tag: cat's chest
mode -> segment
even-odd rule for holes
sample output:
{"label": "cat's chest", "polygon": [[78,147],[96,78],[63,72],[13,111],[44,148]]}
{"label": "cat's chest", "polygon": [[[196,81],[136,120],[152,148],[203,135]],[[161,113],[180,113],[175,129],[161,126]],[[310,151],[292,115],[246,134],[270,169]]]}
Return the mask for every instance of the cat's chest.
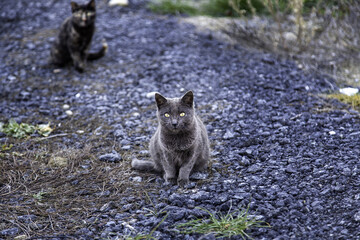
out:
{"label": "cat's chest", "polygon": [[193,147],[194,149],[194,144],[195,138],[193,137],[174,137],[170,138],[162,139],[163,144],[165,145],[168,150],[168,151],[172,152],[176,155],[187,155],[191,154]]}
{"label": "cat's chest", "polygon": [[167,159],[168,159],[174,163],[176,165],[180,166],[185,163],[189,161],[192,157],[194,153],[193,151],[189,150],[186,150],[182,151],[172,151],[170,154]]}
{"label": "cat's chest", "polygon": [[91,41],[92,36],[92,32],[90,28],[88,31],[90,32],[81,32],[77,31],[73,26],[70,32],[70,36],[71,42],[81,48],[87,48]]}

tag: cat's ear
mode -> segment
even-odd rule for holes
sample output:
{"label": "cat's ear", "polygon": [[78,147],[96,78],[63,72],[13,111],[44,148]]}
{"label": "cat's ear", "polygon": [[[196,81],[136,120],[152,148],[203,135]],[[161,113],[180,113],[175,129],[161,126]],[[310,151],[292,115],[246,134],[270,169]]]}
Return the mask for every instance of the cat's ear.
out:
{"label": "cat's ear", "polygon": [[159,108],[167,102],[167,99],[160,94],[159,93],[155,93],[155,100],[158,108]]}
{"label": "cat's ear", "polygon": [[76,12],[74,11],[78,10],[79,6],[76,2],[71,2],[71,6],[72,12]]}
{"label": "cat's ear", "polygon": [[194,96],[192,91],[187,91],[189,92],[186,92],[184,96],[181,98],[181,102],[190,107],[193,107],[193,104]]}
{"label": "cat's ear", "polygon": [[94,10],[95,10],[96,6],[95,5],[95,0],[91,0],[88,4],[89,5],[87,5],[89,9]]}

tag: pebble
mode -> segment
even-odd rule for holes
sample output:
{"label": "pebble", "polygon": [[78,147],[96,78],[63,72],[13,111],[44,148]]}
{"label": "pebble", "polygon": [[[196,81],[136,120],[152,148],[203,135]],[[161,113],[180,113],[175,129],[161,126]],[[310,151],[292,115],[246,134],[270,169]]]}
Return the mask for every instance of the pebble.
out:
{"label": "pebble", "polygon": [[109,4],[109,6],[119,5],[120,6],[127,6],[129,4],[128,0],[110,0],[108,4]]}
{"label": "pebble", "polygon": [[66,104],[65,104],[61,107],[65,110],[66,110],[70,109],[70,105]]}
{"label": "pebble", "polygon": [[138,176],[134,177],[132,177],[132,181],[137,182],[142,182],[142,177]]}
{"label": "pebble", "polygon": [[223,139],[230,139],[234,137],[236,135],[232,132],[234,131],[232,131],[228,129],[227,129],[223,137]]}
{"label": "pebble", "polygon": [[17,78],[15,76],[11,75],[9,75],[8,78],[8,80],[13,81],[15,81]]}
{"label": "pebble", "polygon": [[214,234],[212,233],[208,233],[210,234],[206,234],[202,236],[199,238],[197,239],[200,240],[216,240],[216,238]]}
{"label": "pebble", "polygon": [[190,174],[190,179],[193,180],[203,180],[207,179],[208,175],[208,173],[196,172],[194,173],[191,175]]}
{"label": "pebble", "polygon": [[71,116],[73,115],[73,112],[71,110],[67,110],[65,111],[66,115]]}
{"label": "pebble", "polygon": [[13,228],[5,229],[0,231],[0,237],[1,235],[6,236],[13,236],[19,232],[19,228],[15,227]]}
{"label": "pebble", "polygon": [[287,166],[285,170],[285,172],[290,173],[296,173],[297,171],[291,166]]}
{"label": "pebble", "polygon": [[359,89],[357,88],[346,87],[348,88],[343,88],[339,89],[339,92],[348,96],[352,96],[358,93],[359,91]]}
{"label": "pebble", "polygon": [[122,160],[122,156],[114,150],[113,149],[112,153],[105,154],[100,156],[99,159],[100,161],[109,162],[115,163],[118,162]]}
{"label": "pebble", "polygon": [[251,173],[255,173],[261,170],[261,167],[259,165],[256,164],[252,165],[246,170]]}
{"label": "pebble", "polygon": [[124,150],[130,150],[132,147],[129,145],[124,145],[126,146],[122,146],[121,149]]}
{"label": "pebble", "polygon": [[354,220],[357,222],[360,222],[360,211],[359,211],[357,212],[356,212],[354,216]]}
{"label": "pebble", "polygon": [[204,191],[200,191],[194,194],[190,195],[190,199],[197,201],[201,201],[206,200],[209,198],[209,193]]}
{"label": "pebble", "polygon": [[24,216],[19,216],[17,217],[19,221],[23,222],[24,223],[29,223],[33,221],[35,221],[36,217],[37,219],[36,215],[22,215]]}

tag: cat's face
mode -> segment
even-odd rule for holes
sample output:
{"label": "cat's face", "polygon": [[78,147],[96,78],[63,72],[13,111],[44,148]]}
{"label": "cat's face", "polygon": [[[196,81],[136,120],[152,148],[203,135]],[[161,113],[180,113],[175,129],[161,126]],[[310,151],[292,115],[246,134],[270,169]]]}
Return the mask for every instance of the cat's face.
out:
{"label": "cat's face", "polygon": [[161,95],[157,93],[155,94],[155,98],[158,109],[158,118],[160,122],[161,126],[174,133],[178,133],[183,131],[187,131],[193,125],[194,119],[193,92],[189,91],[181,98],[166,98]]}
{"label": "cat's face", "polygon": [[81,27],[86,27],[92,25],[94,22],[96,17],[96,13],[95,0],[91,0],[88,4],[80,5],[74,2],[71,2],[72,13],[73,17],[73,22],[77,25]]}

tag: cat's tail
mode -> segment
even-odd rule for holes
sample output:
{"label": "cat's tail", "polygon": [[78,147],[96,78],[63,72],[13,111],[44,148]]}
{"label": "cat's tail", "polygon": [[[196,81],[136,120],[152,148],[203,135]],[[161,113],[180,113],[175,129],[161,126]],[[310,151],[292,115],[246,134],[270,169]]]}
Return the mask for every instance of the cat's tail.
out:
{"label": "cat's tail", "polygon": [[135,158],[136,159],[132,159],[131,165],[133,169],[141,171],[152,172],[159,172],[157,171],[156,171],[154,162],[151,161],[139,160]]}
{"label": "cat's tail", "polygon": [[104,39],[102,42],[102,47],[98,52],[94,53],[89,53],[87,57],[87,60],[95,60],[100,58],[104,56],[106,53],[108,49],[108,45],[106,41]]}

